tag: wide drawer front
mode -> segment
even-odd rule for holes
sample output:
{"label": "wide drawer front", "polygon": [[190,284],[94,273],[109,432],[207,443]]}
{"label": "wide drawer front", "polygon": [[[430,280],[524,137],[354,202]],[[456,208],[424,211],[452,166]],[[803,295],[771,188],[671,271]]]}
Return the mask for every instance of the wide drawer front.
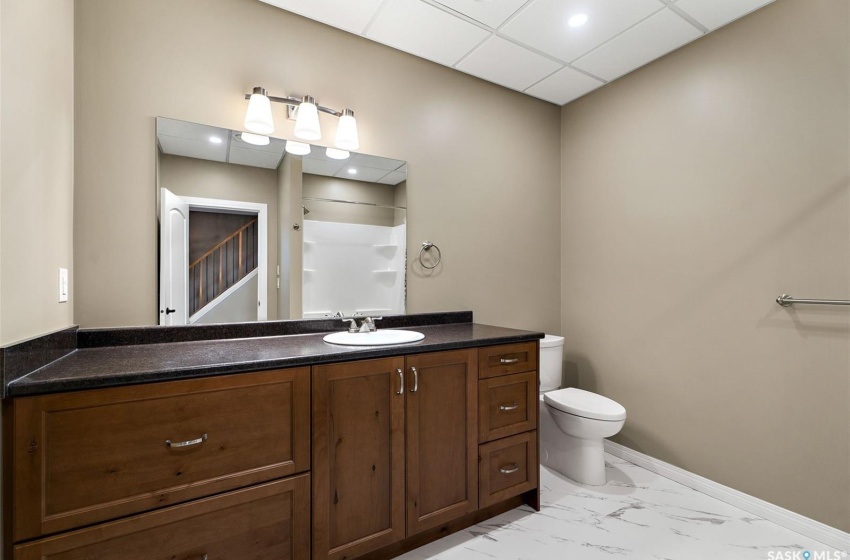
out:
{"label": "wide drawer front", "polygon": [[175,559],[196,560],[242,560],[246,559],[281,560],[307,560],[310,555],[310,475],[296,477],[257,486],[80,530],[18,546],[14,553],[14,560],[161,560]]}
{"label": "wide drawer front", "polygon": [[479,349],[479,378],[487,378],[535,370],[537,369],[537,343],[533,342],[512,344],[487,347]]}
{"label": "wide drawer front", "polygon": [[145,511],[309,470],[310,430],[310,368],[290,369],[18,399],[14,403],[14,460],[15,542]]}
{"label": "wide drawer front", "polygon": [[538,470],[537,455],[537,431],[532,431],[484,444],[479,447],[479,508],[489,506],[537,487]]}
{"label": "wide drawer front", "polygon": [[485,442],[536,429],[538,405],[537,400],[537,373],[533,371],[524,373],[479,380],[479,442]]}

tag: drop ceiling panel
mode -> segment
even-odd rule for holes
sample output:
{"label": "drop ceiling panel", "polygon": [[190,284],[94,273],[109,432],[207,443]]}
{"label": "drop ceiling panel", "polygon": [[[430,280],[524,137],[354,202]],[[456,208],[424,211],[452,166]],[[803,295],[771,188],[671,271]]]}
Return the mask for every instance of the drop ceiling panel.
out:
{"label": "drop ceiling panel", "polygon": [[326,160],[311,158],[304,156],[302,162],[302,169],[303,173],[318,175],[335,176],[342,168],[346,162],[337,160],[324,159]]}
{"label": "drop ceiling panel", "polygon": [[160,134],[158,137],[161,149],[164,153],[178,156],[195,158],[221,162],[225,162],[227,158],[227,145],[226,141],[219,144],[213,144],[208,139],[197,140],[164,135]]}
{"label": "drop ceiling panel", "polygon": [[645,20],[573,63],[574,66],[607,80],[612,80],[641,66],[701,36],[701,31],[668,9],[664,9]]}
{"label": "drop ceiling panel", "polygon": [[[700,36],[706,30],[712,30],[768,4],[774,0],[260,0],[266,3],[291,11],[415,55],[557,104],[564,104]],[[585,14],[588,22],[578,27],[568,26],[570,16]]]}
{"label": "drop ceiling panel", "polygon": [[549,59],[497,36],[493,36],[484,43],[456,66],[457,69],[498,84],[517,90],[522,91],[564,66]]}
{"label": "drop ceiling panel", "polygon": [[354,153],[346,163],[350,166],[359,167],[367,167],[387,171],[395,170],[405,165],[404,161],[385,158],[359,153]]}
{"label": "drop ceiling panel", "polygon": [[[334,175],[340,179],[341,178],[369,182],[376,182],[387,175],[387,171],[385,170],[353,165],[346,165]],[[356,173],[351,172],[352,168]]]}
{"label": "drop ceiling panel", "polygon": [[488,36],[488,32],[472,24],[419,0],[386,0],[386,3],[366,34],[369,38],[410,53],[445,65],[452,66]]}
{"label": "drop ceiling panel", "polygon": [[774,0],[677,0],[675,6],[694,18],[711,31],[772,2]]}
{"label": "drop ceiling panel", "polygon": [[281,154],[260,150],[246,149],[236,146],[231,146],[228,162],[234,164],[271,169],[277,169],[281,159]]}
{"label": "drop ceiling panel", "polygon": [[[566,62],[571,62],[665,6],[660,0],[534,0],[501,29],[501,33]],[[589,17],[587,23],[580,27],[569,27],[568,20],[576,14],[585,14]]]}
{"label": "drop ceiling panel", "polygon": [[486,2],[479,0],[436,0],[438,3],[492,28],[497,28],[502,24],[521,7],[525,4],[527,0],[502,0]]}
{"label": "drop ceiling panel", "polygon": [[358,34],[362,33],[380,6],[382,0],[260,0],[266,3],[304,16],[338,28]]}
{"label": "drop ceiling panel", "polygon": [[397,171],[392,171],[382,178],[377,181],[379,183],[392,185],[396,185],[401,182],[406,180],[406,173],[401,172]]}
{"label": "drop ceiling panel", "polygon": [[595,79],[570,68],[566,67],[528,89],[526,93],[559,105],[567,103],[603,85],[602,81]]}

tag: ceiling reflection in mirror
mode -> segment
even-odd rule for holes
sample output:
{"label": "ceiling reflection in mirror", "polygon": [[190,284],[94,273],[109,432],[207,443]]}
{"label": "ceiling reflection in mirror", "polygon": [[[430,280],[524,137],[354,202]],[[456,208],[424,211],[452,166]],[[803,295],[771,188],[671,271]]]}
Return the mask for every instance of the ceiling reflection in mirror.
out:
{"label": "ceiling reflection in mirror", "polygon": [[294,155],[286,140],[270,138],[265,146],[247,141],[239,131],[159,117],[157,121],[157,187],[160,246],[159,251],[160,325],[220,323],[334,316],[404,314],[406,297],[406,190],[407,162],[359,153],[341,154],[320,146],[293,146],[309,153]]}

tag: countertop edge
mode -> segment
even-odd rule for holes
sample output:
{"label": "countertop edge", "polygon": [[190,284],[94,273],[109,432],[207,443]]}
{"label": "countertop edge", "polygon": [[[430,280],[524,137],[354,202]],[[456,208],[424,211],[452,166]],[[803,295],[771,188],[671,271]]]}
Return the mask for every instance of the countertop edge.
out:
{"label": "countertop edge", "polygon": [[353,361],[450,350],[457,350],[487,346],[536,341],[546,336],[543,332],[513,330],[516,334],[468,340],[431,343],[359,348],[352,346],[350,351],[321,355],[297,356],[268,360],[258,360],[153,371],[119,373],[88,378],[79,377],[42,381],[28,379],[29,375],[19,378],[7,385],[5,398],[16,398],[151,383],[155,383],[251,372],[272,369],[315,365],[346,361]]}

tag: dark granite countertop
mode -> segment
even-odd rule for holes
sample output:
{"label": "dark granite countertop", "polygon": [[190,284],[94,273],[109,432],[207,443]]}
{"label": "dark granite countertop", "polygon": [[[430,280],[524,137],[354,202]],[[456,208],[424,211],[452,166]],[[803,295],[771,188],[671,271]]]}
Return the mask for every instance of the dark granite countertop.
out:
{"label": "dark granite countertop", "polygon": [[544,333],[519,330],[466,322],[452,324],[409,327],[424,334],[425,340],[410,344],[376,347],[360,347],[333,345],[322,341],[325,333],[131,345],[81,348],[7,384],[6,396],[14,397],[215,375],[352,360],[383,357],[529,341],[543,338]]}

